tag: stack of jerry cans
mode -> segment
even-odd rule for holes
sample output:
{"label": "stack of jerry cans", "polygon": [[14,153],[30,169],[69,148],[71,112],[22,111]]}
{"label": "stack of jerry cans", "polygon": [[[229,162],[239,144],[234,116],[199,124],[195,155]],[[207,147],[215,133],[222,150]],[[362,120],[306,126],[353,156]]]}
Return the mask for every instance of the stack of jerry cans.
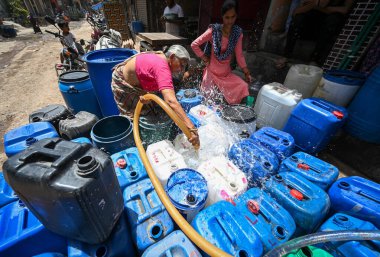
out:
{"label": "stack of jerry cans", "polygon": [[250,139],[262,145],[267,148],[274,153],[275,153],[279,160],[281,161],[293,154],[295,146],[294,138],[289,134],[285,132],[269,127],[264,127],[251,135]]}
{"label": "stack of jerry cans", "polygon": [[170,234],[160,241],[154,244],[145,250],[142,257],[172,257],[176,256],[187,257],[202,257],[202,256],[195,246],[192,243],[180,230],[176,230]]}
{"label": "stack of jerry cans", "polygon": [[328,195],[320,188],[298,174],[291,172],[284,172],[274,176],[273,176],[264,183],[263,190],[268,193],[291,214],[296,224],[296,229],[295,236],[297,236],[313,232],[322,222],[330,207],[330,201]]}
{"label": "stack of jerry cans", "polygon": [[[197,232],[208,241],[225,252],[234,256],[241,256],[260,257],[263,252],[263,247],[261,242],[255,231],[249,223],[234,205],[226,201],[219,201],[200,212],[195,218],[192,223],[192,225]],[[203,256],[208,256],[205,252]]]}
{"label": "stack of jerry cans", "polygon": [[336,167],[313,156],[303,152],[298,152],[285,159],[281,164],[279,172],[294,172],[301,175],[308,180],[321,188],[326,191],[331,185],[339,176],[339,171]]}
{"label": "stack of jerry cans", "polygon": [[264,248],[264,252],[268,252],[275,247],[289,240],[295,231],[296,227],[295,223],[291,215],[280,205],[272,198],[268,194],[257,188],[250,188],[247,192],[235,199],[236,206],[241,213],[249,222],[250,226],[252,226],[255,231],[260,238]]}
{"label": "stack of jerry cans", "polygon": [[292,112],[283,130],[294,137],[296,146],[302,151],[312,154],[317,153],[325,148],[331,139],[343,125],[348,115],[346,109],[319,98],[308,98],[300,102]]}
{"label": "stack of jerry cans", "polygon": [[125,210],[131,230],[132,239],[136,246],[140,254],[147,248],[153,244],[159,241],[173,231],[174,225],[169,215],[164,206],[161,202],[150,180],[151,179],[144,179],[127,187],[124,191],[124,200]]}
{"label": "stack of jerry cans", "polygon": [[334,183],[328,191],[332,205],[333,210],[337,212],[342,212],[360,219],[372,222],[376,226],[380,228],[380,186],[379,184],[361,177],[355,176],[342,178]]}
{"label": "stack of jerry cans", "polygon": [[148,177],[146,170],[142,162],[136,147],[133,147],[111,155],[111,158],[114,164],[117,178],[122,191],[128,186],[143,179]]}

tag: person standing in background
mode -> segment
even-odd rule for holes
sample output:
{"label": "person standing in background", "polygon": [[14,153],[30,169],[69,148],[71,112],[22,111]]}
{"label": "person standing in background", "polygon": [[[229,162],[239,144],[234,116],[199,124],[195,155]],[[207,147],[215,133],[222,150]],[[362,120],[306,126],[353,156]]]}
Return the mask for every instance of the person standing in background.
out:
{"label": "person standing in background", "polygon": [[167,5],[165,9],[164,10],[163,16],[161,17],[161,21],[166,24],[165,25],[165,32],[174,35],[179,36],[180,34],[180,30],[181,26],[184,22],[184,14],[182,9],[180,5],[176,4],[174,0],[165,0]]}

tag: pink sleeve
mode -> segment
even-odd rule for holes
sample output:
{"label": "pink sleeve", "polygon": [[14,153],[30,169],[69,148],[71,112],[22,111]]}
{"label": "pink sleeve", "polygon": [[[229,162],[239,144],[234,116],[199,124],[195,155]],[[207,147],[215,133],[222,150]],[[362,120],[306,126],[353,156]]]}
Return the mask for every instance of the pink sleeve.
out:
{"label": "pink sleeve", "polygon": [[168,63],[164,60],[160,58],[163,61],[161,61],[155,65],[154,70],[155,76],[155,80],[157,84],[159,92],[165,89],[174,89],[172,78],[172,76]]}
{"label": "pink sleeve", "polygon": [[242,44],[243,34],[241,34],[236,45],[235,49],[235,53],[237,62],[240,67],[241,68],[245,68],[247,66],[244,55],[243,54]]}
{"label": "pink sleeve", "polygon": [[196,55],[201,58],[204,54],[203,50],[200,47],[205,43],[212,40],[212,28],[208,28],[205,32],[191,43],[191,47]]}

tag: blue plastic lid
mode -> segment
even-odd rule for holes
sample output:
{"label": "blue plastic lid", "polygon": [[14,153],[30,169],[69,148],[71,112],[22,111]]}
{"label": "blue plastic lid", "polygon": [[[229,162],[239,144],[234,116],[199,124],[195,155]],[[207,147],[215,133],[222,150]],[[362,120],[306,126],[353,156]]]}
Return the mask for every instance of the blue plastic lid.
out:
{"label": "blue plastic lid", "polygon": [[360,86],[365,82],[366,78],[366,76],[362,73],[352,71],[344,70],[330,70],[325,72],[323,76],[325,80],[340,84],[355,86]]}
{"label": "blue plastic lid", "polygon": [[170,175],[165,190],[172,202],[174,206],[178,209],[185,211],[191,209],[201,209],[204,205],[206,201],[208,194],[208,190],[207,183],[205,179],[201,174],[194,170],[185,168],[184,169],[180,169]]}

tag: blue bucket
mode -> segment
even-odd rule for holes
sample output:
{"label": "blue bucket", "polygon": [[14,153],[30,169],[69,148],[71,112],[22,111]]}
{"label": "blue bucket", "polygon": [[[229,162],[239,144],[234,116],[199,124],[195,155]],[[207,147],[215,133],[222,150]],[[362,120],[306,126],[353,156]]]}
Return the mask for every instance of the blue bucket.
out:
{"label": "blue bucket", "polygon": [[132,21],[131,23],[132,29],[134,34],[137,34],[141,32],[144,32],[144,24],[140,21]]}
{"label": "blue bucket", "polygon": [[190,169],[180,169],[175,172],[171,174],[166,185],[165,190],[170,199],[173,204],[179,211],[189,223],[190,223],[197,214],[202,210],[205,205],[208,194],[208,190],[207,183],[205,179],[201,174],[194,170]]}
{"label": "blue bucket", "polygon": [[94,145],[99,148],[111,155],[118,152],[128,148],[134,146],[133,136],[132,131],[132,125],[131,121],[127,118],[123,116],[110,116],[102,119],[97,122],[93,127],[91,131],[91,137]]}
{"label": "blue bucket", "polygon": [[115,102],[111,88],[112,72],[112,68],[126,59],[132,56],[137,53],[136,51],[131,49],[117,48],[113,48],[111,49],[107,49],[92,51],[83,56],[83,60],[87,63],[88,73],[89,71],[90,76],[103,116],[119,115],[119,111]]}

